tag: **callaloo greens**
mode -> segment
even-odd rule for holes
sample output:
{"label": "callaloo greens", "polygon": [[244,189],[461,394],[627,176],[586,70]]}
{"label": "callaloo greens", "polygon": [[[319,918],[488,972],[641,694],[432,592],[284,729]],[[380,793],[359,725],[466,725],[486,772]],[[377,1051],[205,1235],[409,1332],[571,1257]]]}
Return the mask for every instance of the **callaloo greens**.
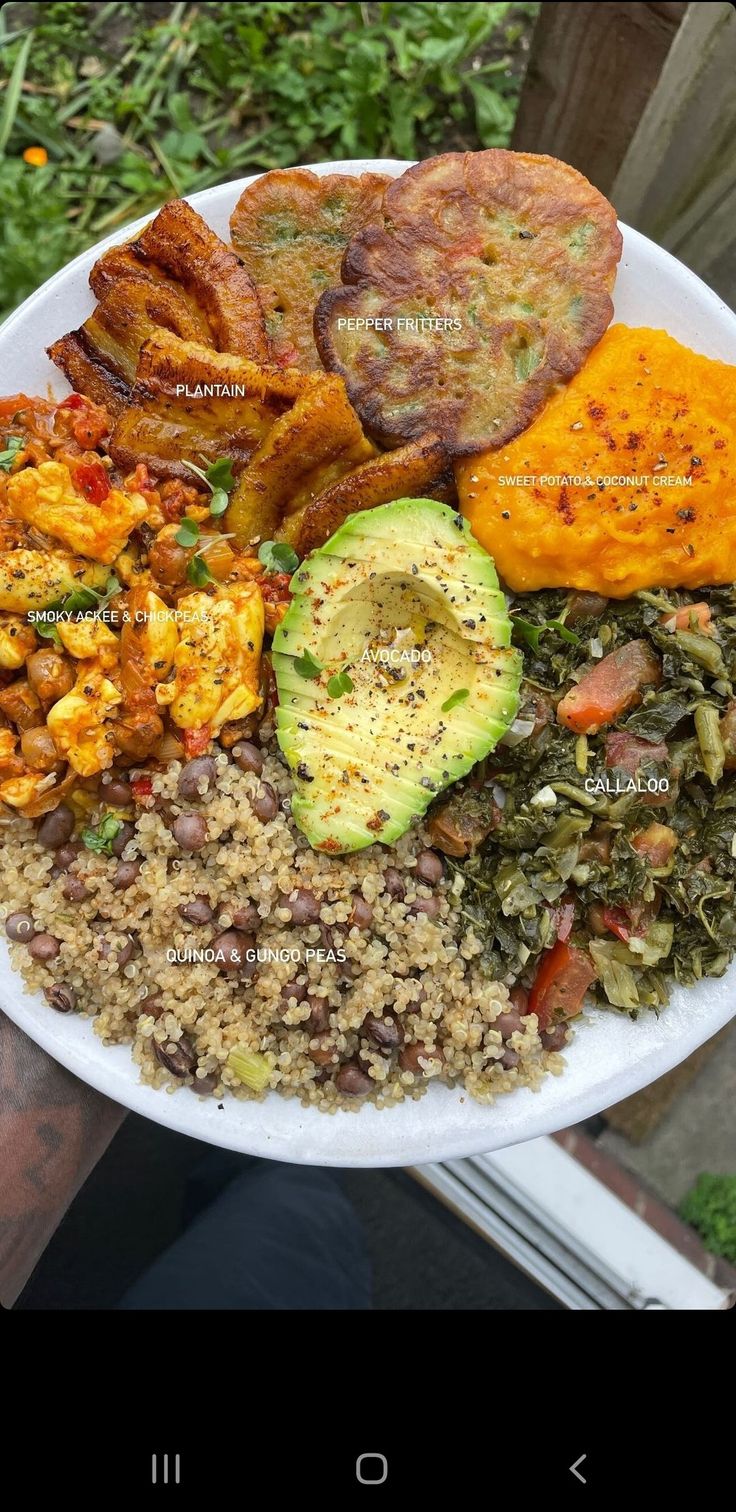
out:
{"label": "callaloo greens", "polygon": [[[736,949],[735,885],[736,876],[736,586],[690,594],[646,591],[620,603],[588,594],[553,591],[518,597],[511,606],[515,640],[525,656],[520,713],[504,742],[429,819],[434,840],[449,855],[461,910],[482,941],[489,975],[530,988],[533,1007],[535,977],[549,969],[551,946],[564,958],[584,959],[595,979],[589,989],[599,1002],[630,1012],[667,1003],[670,977],[685,985],[724,972]],[[560,722],[569,701],[556,714],[561,697],[577,686],[581,705],[593,669],[632,642],[662,669],[606,721],[592,699],[589,728],[571,728]]]}

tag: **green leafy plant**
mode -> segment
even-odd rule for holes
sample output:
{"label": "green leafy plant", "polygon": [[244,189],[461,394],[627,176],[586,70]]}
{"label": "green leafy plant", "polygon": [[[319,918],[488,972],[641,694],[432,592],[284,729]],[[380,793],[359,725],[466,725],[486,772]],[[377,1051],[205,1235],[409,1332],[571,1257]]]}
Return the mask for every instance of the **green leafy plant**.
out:
{"label": "green leafy plant", "polygon": [[354,685],[351,678],[345,669],[330,677],[327,683],[327,690],[328,696],[332,699],[339,699],[343,694],[352,692]]}
{"label": "green leafy plant", "polygon": [[701,1173],[696,1182],[680,1204],[679,1211],[681,1217],[699,1231],[705,1247],[712,1253],[736,1264],[736,1175]]}
{"label": "green leafy plant", "polygon": [[0,451],[0,468],[4,471],[9,472],[17,455],[23,448],[25,443],[22,437],[12,435],[7,437],[5,450]]}
{"label": "green leafy plant", "polygon": [[201,588],[210,583],[216,583],[217,579],[211,572],[201,553],[197,553],[191,559],[187,567],[187,577],[195,586]]}
{"label": "green leafy plant", "polygon": [[317,661],[309,650],[307,649],[302,656],[294,658],[294,667],[298,675],[307,679],[313,680],[319,677],[323,669],[322,665]]}
{"label": "green leafy plant", "polygon": [[279,574],[284,573],[293,573],[299,565],[299,558],[296,552],[286,543],[267,541],[261,544],[258,551],[258,558],[267,572]]}
{"label": "green leafy plant", "polygon": [[[230,457],[220,457],[204,470],[192,462],[185,460],[184,464],[206,484],[210,491],[209,512],[214,518],[224,514],[229,504],[229,494],[235,485],[235,478],[232,468],[232,463]],[[181,541],[182,545],[194,543]]]}
{"label": "green leafy plant", "polygon": [[[435,151],[505,145],[509,142],[536,4],[449,0],[391,0],[385,3],[309,0],[204,6],[179,2],[166,7],[143,4],[49,3],[5,7],[0,14],[0,172],[5,244],[0,280],[0,311],[11,309],[51,273],[104,234],[158,208],[167,199],[255,171],[326,158],[432,155]],[[35,167],[21,156],[30,147],[42,147],[49,160]]]}
{"label": "green leafy plant", "polygon": [[112,854],[112,844],[122,827],[122,821],[114,815],[108,814],[102,818],[96,827],[83,829],[81,833],[82,842],[86,848],[98,854]]}
{"label": "green leafy plant", "polygon": [[175,534],[175,541],[184,548],[189,548],[197,544],[200,534],[199,526],[198,522],[189,516],[185,516]]}
{"label": "green leafy plant", "polygon": [[455,707],[464,702],[469,697],[469,689],[463,688],[455,691],[449,696],[441,706],[442,712],[449,712]]}

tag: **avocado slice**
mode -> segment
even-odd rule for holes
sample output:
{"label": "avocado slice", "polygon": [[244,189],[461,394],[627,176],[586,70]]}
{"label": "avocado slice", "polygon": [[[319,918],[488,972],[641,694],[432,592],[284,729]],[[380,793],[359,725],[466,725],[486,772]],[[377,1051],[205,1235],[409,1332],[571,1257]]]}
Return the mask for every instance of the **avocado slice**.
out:
{"label": "avocado slice", "polygon": [[465,774],[497,744],[517,712],[521,654],[511,646],[511,627],[492,558],[476,542],[465,519],[446,506],[429,499],[405,499],[354,514],[296,570],[291,585],[294,596],[273,640],[273,662],[278,688],[277,739],[296,781],[291,813],[314,849],[338,854],[396,840],[442,790]]}

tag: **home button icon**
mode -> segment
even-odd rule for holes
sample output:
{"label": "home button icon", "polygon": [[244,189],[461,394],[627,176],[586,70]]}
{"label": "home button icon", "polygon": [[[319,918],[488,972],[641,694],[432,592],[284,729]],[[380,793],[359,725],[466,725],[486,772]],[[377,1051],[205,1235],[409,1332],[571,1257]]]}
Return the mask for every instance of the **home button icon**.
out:
{"label": "home button icon", "polygon": [[356,1478],[361,1485],[380,1485],[386,1482],[388,1475],[388,1463],[385,1455],[378,1453],[362,1453],[356,1460]]}

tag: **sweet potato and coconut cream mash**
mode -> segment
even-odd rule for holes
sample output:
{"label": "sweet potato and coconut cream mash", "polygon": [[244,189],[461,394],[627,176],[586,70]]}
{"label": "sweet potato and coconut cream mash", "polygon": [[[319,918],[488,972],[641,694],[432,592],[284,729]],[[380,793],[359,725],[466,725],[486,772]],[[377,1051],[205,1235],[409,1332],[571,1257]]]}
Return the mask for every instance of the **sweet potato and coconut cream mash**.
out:
{"label": "sweet potato and coconut cream mash", "polygon": [[687,349],[663,331],[612,326],[570,383],[552,397],[541,416],[510,445],[457,463],[459,495],[475,536],[493,554],[500,577],[517,593],[561,586],[622,598],[648,587],[695,587],[736,579],[736,369]]}

